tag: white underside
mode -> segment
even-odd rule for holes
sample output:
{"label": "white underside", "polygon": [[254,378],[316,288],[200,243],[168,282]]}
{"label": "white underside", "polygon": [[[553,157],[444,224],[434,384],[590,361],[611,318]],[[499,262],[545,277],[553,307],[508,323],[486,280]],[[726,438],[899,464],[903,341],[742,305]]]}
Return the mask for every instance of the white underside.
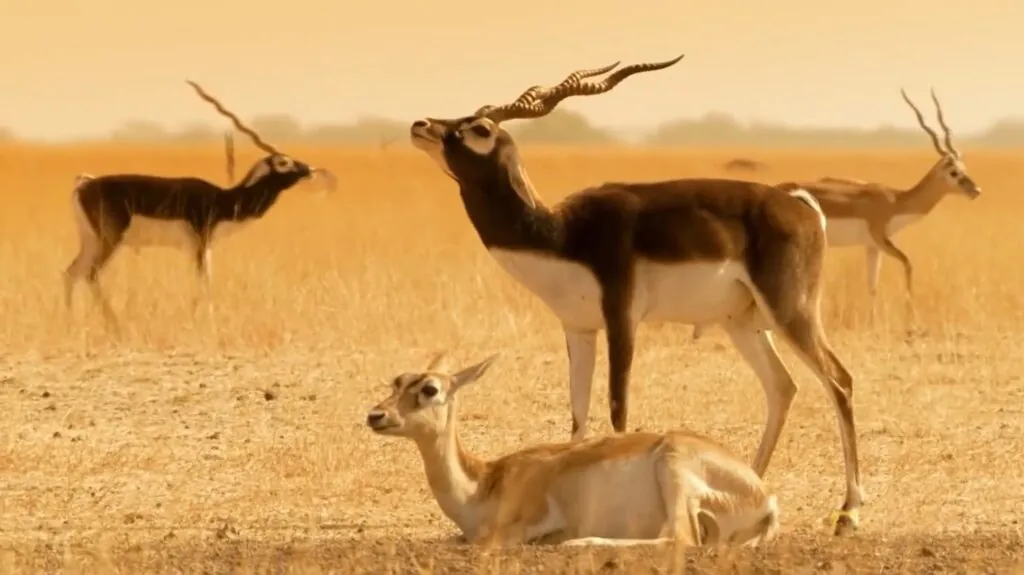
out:
{"label": "white underside", "polygon": [[[874,245],[875,241],[871,236],[867,223],[860,219],[829,219],[826,231],[829,245],[835,247],[862,245]],[[892,237],[907,226],[920,220],[923,216],[915,214],[913,215],[897,215],[890,220],[887,226],[887,235]]]}
{"label": "white underside", "polygon": [[[654,457],[646,453],[637,456],[600,461],[577,471],[566,473],[554,481],[546,494],[548,513],[542,520],[527,528],[527,539],[533,539],[560,532],[569,536],[569,545],[628,545],[667,542],[681,536],[674,528],[691,529],[690,519],[678,515],[687,513],[688,502],[700,508],[706,500],[736,499],[737,494],[717,489],[706,482],[701,458],[683,463],[678,454],[668,458],[663,454]],[[778,511],[776,497],[768,497],[760,507],[737,506],[735,514],[721,513],[715,517],[720,534],[723,538],[748,531],[769,513]],[[736,484],[744,483],[737,477]]]}
{"label": "white underside", "polygon": [[[123,245],[134,248],[145,247],[165,247],[189,251],[194,250],[198,238],[192,227],[186,222],[178,220],[168,220],[151,218],[134,215],[122,241]],[[245,227],[248,223],[230,222],[221,222],[214,227],[211,245]]]}
{"label": "white underside", "polygon": [[[752,283],[742,263],[729,261],[664,263],[641,260],[636,265],[630,316],[634,322],[668,322],[700,325],[721,323],[746,311],[753,304]],[[602,291],[597,279],[589,269],[581,264],[531,252],[496,249],[489,251],[504,270],[542,300],[557,316],[566,327],[584,330],[595,330],[605,327],[600,298]]]}
{"label": "white underside", "polygon": [[570,524],[575,528],[575,537],[592,537],[614,539],[656,539],[663,531],[667,522],[666,504],[657,480],[657,460],[647,456],[602,461],[567,476],[553,486],[551,500],[573,502],[564,509],[554,508],[551,513],[562,519],[561,529]]}

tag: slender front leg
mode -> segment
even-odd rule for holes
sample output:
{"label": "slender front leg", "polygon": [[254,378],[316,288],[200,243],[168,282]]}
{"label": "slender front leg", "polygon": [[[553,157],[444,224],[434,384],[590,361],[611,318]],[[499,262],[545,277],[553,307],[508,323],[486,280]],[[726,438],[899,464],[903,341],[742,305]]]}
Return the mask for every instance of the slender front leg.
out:
{"label": "slender front leg", "polygon": [[881,253],[877,246],[870,245],[865,248],[867,275],[868,291],[873,304],[877,291],[880,277],[881,259]]}
{"label": "slender front leg", "polygon": [[194,254],[198,284],[197,293],[193,302],[193,314],[197,310],[200,300],[205,300],[208,307],[208,311],[212,311],[212,302],[210,298],[210,288],[212,272],[212,254],[209,246],[204,240],[197,243]]}
{"label": "slender front leg", "polygon": [[585,439],[587,432],[590,400],[596,356],[596,330],[582,330],[564,327],[567,351],[570,365],[570,386],[572,417],[572,432],[571,439],[575,441]]}
{"label": "slender front leg", "polygon": [[628,316],[627,306],[606,295],[604,310],[606,327],[609,368],[609,404],[611,421],[614,431],[620,433],[626,431],[628,416],[628,395],[629,381],[634,349],[635,326]]}

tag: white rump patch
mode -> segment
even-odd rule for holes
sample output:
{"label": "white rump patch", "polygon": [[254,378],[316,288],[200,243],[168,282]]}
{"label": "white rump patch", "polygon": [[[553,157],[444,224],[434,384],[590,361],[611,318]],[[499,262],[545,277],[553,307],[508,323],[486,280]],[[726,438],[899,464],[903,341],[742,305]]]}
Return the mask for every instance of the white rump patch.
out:
{"label": "white rump patch", "polygon": [[790,195],[808,204],[813,209],[817,212],[821,224],[822,230],[827,231],[827,219],[818,201],[811,193],[804,189],[798,188],[788,193]]}

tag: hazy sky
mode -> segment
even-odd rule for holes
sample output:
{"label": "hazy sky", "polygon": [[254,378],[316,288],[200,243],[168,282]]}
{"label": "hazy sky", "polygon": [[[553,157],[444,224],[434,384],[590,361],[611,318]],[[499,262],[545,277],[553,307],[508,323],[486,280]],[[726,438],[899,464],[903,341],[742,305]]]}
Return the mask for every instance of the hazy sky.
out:
{"label": "hazy sky", "polygon": [[183,82],[194,78],[244,117],[282,111],[308,122],[346,121],[368,113],[412,120],[422,115],[462,115],[481,105],[511,99],[529,85],[556,82],[573,68],[666,59],[685,52],[687,58],[669,70],[630,78],[609,95],[565,101],[565,108],[579,110],[603,125],[634,126],[724,109],[742,118],[839,125],[914,124],[898,92],[902,84],[922,107],[931,106],[927,90],[934,83],[955,132],[978,130],[999,116],[1024,115],[1024,1],[1020,0],[549,0],[488,1],[484,0],[289,0],[281,3],[256,0],[0,0],[0,123],[30,137],[59,138],[101,133],[128,119],[151,119],[174,128],[190,121],[219,121]]}

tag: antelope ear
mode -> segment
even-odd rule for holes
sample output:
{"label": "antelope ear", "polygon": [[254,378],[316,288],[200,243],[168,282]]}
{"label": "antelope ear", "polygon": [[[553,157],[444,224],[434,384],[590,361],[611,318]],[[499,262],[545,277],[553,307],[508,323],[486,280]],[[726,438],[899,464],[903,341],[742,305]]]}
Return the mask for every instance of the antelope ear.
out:
{"label": "antelope ear", "polygon": [[520,198],[531,208],[537,207],[537,196],[533,186],[517,152],[514,148],[510,148],[501,152],[501,160],[506,170],[510,184]]}
{"label": "antelope ear", "polygon": [[712,512],[702,509],[697,512],[698,545],[704,546],[718,544],[720,536],[720,531],[717,520]]}
{"label": "antelope ear", "polygon": [[500,354],[494,354],[481,362],[461,370],[452,376],[452,381],[448,393],[449,397],[455,394],[456,391],[462,387],[477,380],[482,377]]}
{"label": "antelope ear", "polygon": [[450,358],[447,351],[441,351],[436,353],[427,366],[426,371],[438,373],[446,373],[449,367]]}

